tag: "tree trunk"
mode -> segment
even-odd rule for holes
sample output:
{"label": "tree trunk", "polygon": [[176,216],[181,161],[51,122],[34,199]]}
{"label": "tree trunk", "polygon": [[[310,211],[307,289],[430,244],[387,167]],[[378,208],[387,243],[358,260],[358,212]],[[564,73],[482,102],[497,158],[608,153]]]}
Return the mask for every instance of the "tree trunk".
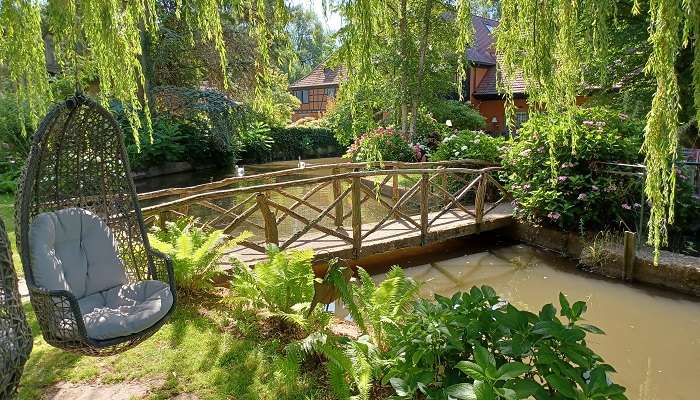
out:
{"label": "tree trunk", "polygon": [[426,55],[430,30],[430,20],[433,4],[433,0],[427,0],[423,17],[423,31],[420,38],[417,80],[412,97],[411,110],[411,122],[409,130],[410,137],[412,141],[415,141],[415,135],[417,116],[418,99],[422,91],[423,81],[425,73]]}

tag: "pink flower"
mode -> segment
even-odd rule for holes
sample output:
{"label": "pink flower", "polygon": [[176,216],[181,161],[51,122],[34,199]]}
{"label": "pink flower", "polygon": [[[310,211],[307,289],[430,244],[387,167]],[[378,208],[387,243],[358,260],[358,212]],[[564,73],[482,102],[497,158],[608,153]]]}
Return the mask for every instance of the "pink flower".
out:
{"label": "pink flower", "polygon": [[627,210],[631,210],[633,208],[628,204],[625,203],[621,205],[623,209]]}
{"label": "pink flower", "polygon": [[581,193],[580,195],[579,193],[578,200],[584,201],[587,200],[587,194],[583,193]]}
{"label": "pink flower", "polygon": [[531,186],[530,184],[525,184],[521,187],[525,190],[529,190]]}
{"label": "pink flower", "polygon": [[567,180],[569,178],[566,176],[559,176],[558,179],[559,182],[563,182]]}
{"label": "pink flower", "polygon": [[561,214],[557,212],[550,212],[547,217],[554,221],[557,221],[561,216]]}

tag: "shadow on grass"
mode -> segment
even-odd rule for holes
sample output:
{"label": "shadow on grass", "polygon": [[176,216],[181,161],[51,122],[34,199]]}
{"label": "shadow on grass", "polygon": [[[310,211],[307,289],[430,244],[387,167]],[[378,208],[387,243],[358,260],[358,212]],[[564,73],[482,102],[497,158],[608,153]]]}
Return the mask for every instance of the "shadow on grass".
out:
{"label": "shadow on grass", "polygon": [[126,381],[138,381],[147,383],[152,387],[148,399],[169,399],[181,393],[192,393],[203,399],[290,399],[323,398],[328,395],[314,373],[300,372],[298,366],[288,360],[281,342],[246,329],[247,334],[233,333],[226,329],[218,316],[224,315],[229,322],[236,319],[220,310],[214,312],[187,301],[180,304],[170,320],[158,333],[135,348],[118,355],[100,358],[84,357],[53,348],[44,342],[31,307],[27,303],[25,307],[34,336],[34,350],[26,366],[20,389],[20,399],[39,399],[48,388],[59,381],[115,383]]}

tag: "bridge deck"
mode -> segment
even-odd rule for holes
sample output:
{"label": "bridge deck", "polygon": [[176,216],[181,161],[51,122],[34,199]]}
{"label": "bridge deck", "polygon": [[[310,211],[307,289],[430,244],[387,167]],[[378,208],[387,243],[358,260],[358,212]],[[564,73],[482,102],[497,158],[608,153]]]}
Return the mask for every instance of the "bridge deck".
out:
{"label": "bridge deck", "polygon": [[[414,226],[402,220],[387,220],[382,227],[371,234],[363,240],[359,256],[360,258],[376,254],[438,242],[479,233],[504,227],[512,223],[512,207],[508,204],[501,204],[483,217],[483,222],[479,225],[472,216],[458,209],[447,212],[431,225],[426,238],[425,243],[421,243],[421,231]],[[349,259],[353,257],[352,245],[336,237],[320,232],[309,232],[293,243],[288,249],[313,249],[316,254],[316,259],[320,261],[336,257]],[[231,257],[235,257],[247,264],[251,265],[265,258],[263,253],[240,245],[227,254]],[[352,237],[352,229],[348,227],[337,228],[337,230]],[[375,224],[371,223],[362,225],[363,234],[373,228]],[[429,220],[432,220],[437,213],[429,213]],[[420,216],[413,216],[414,220],[420,224]]]}

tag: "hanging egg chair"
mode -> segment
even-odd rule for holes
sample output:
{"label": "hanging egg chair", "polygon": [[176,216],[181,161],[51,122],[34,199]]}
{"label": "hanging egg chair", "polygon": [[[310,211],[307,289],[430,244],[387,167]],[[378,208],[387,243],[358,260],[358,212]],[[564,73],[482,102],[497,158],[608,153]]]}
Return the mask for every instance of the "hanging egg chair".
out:
{"label": "hanging egg chair", "polygon": [[33,338],[22,307],[17,278],[13,265],[9,239],[2,219],[0,219],[0,399],[11,399],[16,396],[16,392],[23,370],[25,363],[29,357],[32,347]]}
{"label": "hanging egg chair", "polygon": [[172,263],[168,257],[150,247],[132,178],[121,130],[114,118],[106,109],[84,95],[78,93],[53,109],[44,119],[36,132],[21,182],[17,200],[17,242],[33,307],[44,338],[51,345],[75,353],[94,356],[112,355],[127,350],[154,334],[174,310],[176,293]]}

